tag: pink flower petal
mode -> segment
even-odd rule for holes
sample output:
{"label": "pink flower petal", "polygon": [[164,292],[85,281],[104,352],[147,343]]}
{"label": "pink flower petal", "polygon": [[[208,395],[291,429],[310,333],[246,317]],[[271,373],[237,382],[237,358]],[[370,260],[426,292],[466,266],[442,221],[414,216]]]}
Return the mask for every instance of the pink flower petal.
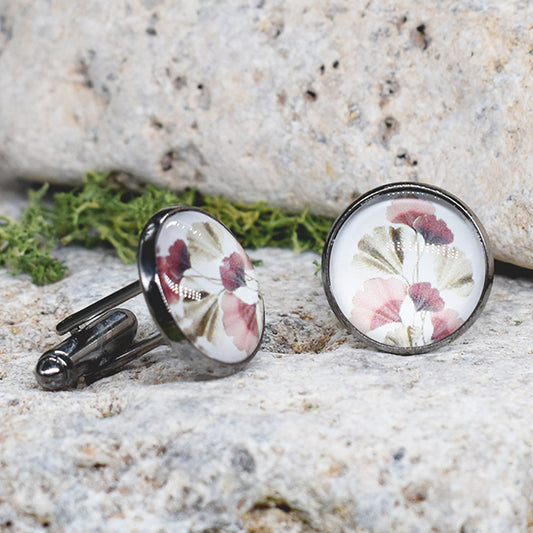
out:
{"label": "pink flower petal", "polygon": [[233,337],[233,341],[235,345],[239,350],[243,350],[249,355],[256,349],[259,338],[259,330],[256,311],[256,304],[248,304],[239,299],[236,295],[230,292],[224,292],[221,301],[221,305],[223,312],[223,321],[224,329],[229,337]]}
{"label": "pink flower petal", "polygon": [[445,221],[441,219],[437,219],[434,215],[425,215],[418,218],[414,221],[413,228],[424,237],[425,242],[428,244],[449,244],[454,240],[454,236],[451,230],[447,226]]}
{"label": "pink flower petal", "polygon": [[246,285],[245,274],[244,270],[245,266],[244,258],[238,252],[233,252],[230,256],[224,258],[220,267],[220,275],[225,289],[229,291],[234,291],[239,288]]}
{"label": "pink flower petal", "polygon": [[412,227],[416,219],[425,215],[433,215],[435,211],[434,205],[430,202],[418,199],[410,198],[394,200],[387,209],[387,217],[390,222],[395,223],[401,223]]}
{"label": "pink flower petal", "polygon": [[409,295],[415,306],[416,311],[430,311],[434,312],[441,311],[444,307],[445,304],[443,300],[440,296],[439,292],[436,288],[432,288],[430,282],[421,282],[412,285],[409,289]]}
{"label": "pink flower petal", "polygon": [[464,322],[455,310],[450,309],[446,309],[438,313],[435,313],[430,317],[434,328],[432,336],[432,340],[437,341],[444,339],[456,331]]}
{"label": "pink flower petal", "polygon": [[401,322],[401,318],[399,314],[400,308],[407,294],[407,285],[402,281],[394,278],[388,279],[374,278],[364,282],[363,290],[355,294],[352,300],[353,306],[351,314],[351,321],[357,328],[364,332],[369,331],[388,323],[395,322]]}
{"label": "pink flower petal", "polygon": [[377,328],[388,323],[395,322],[401,322],[401,319],[399,313],[403,300],[390,300],[380,308],[375,310],[374,316],[372,318],[369,329],[372,330]]}

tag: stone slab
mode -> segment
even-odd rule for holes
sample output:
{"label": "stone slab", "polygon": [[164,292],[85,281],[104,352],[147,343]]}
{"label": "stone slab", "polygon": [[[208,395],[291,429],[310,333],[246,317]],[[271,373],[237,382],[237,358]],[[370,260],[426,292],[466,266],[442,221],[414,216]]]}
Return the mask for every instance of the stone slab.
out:
{"label": "stone slab", "polygon": [[3,1],[0,9],[0,176],[77,183],[85,171],[114,169],[131,173],[136,179],[173,187],[198,186],[205,192],[249,201],[264,200],[294,211],[308,204],[314,212],[338,215],[355,196],[375,186],[398,180],[429,182],[446,188],[470,205],[488,228],[497,258],[533,269],[532,113],[530,20],[533,16],[533,3],[522,0],[445,0],[436,4],[407,0],[387,2],[284,2],[279,0],[179,2],[147,0],[137,2]]}
{"label": "stone slab", "polygon": [[[533,523],[532,380],[533,335],[531,299],[533,279],[521,275],[498,276],[486,310],[467,333],[438,352],[405,358],[369,350],[344,332],[329,309],[313,261],[318,257],[310,252],[298,255],[286,250],[262,249],[251,254],[265,263],[257,271],[265,295],[267,328],[263,347],[243,372],[227,378],[203,381],[179,357],[162,348],[144,356],[121,373],[77,390],[53,393],[40,390],[31,373],[40,353],[58,340],[53,326],[68,314],[135,279],[135,266],[125,266],[107,252],[68,248],[57,251],[72,269],[69,277],[53,285],[37,288],[24,276],[17,278],[0,269],[0,408],[3,416],[0,440],[0,528],[7,531],[108,532],[136,531],[245,532],[304,532],[437,531],[441,532],[530,531]],[[139,317],[142,336],[153,329],[140,296],[129,303]]]}

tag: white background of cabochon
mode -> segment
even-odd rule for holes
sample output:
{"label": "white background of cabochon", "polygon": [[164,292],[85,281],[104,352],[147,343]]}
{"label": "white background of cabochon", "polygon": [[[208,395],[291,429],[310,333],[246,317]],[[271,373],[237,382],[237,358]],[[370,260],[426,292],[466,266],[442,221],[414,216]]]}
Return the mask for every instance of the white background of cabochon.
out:
{"label": "white background of cabochon", "polygon": [[[200,227],[191,228],[195,224],[208,223],[219,230],[215,233],[221,240],[223,252],[218,261],[208,261],[201,259],[189,250],[190,256],[191,270],[186,273],[193,271],[198,273],[203,277],[198,279],[198,284],[193,288],[204,290],[212,295],[221,292],[222,288],[220,269],[224,257],[228,257],[234,252],[245,253],[241,246],[227,229],[215,219],[203,213],[192,210],[188,211],[184,210],[169,217],[161,227],[157,240],[156,248],[158,256],[166,256],[170,247],[178,240],[183,240],[188,246],[189,242],[188,234],[190,230],[197,231],[199,241],[203,238]],[[228,336],[223,345],[215,345],[208,341],[206,337],[198,337],[190,341],[204,353],[214,359],[229,363],[239,362],[247,358],[249,354],[237,348],[231,337]],[[167,306],[179,328],[183,331],[194,327],[192,320],[188,318],[182,300]],[[252,303],[257,302],[257,282],[254,275],[254,271],[246,270],[247,287],[237,289],[236,294],[242,299],[250,300],[251,295],[256,299]],[[263,306],[259,304],[256,308],[259,327],[263,324]],[[211,239],[210,235],[204,238]]]}
{"label": "white background of cabochon", "polygon": [[[366,234],[370,234],[375,227],[383,226],[408,227],[403,224],[392,224],[387,218],[387,208],[391,205],[390,194],[384,200],[368,206],[364,206],[353,213],[339,230],[332,248],[329,264],[331,285],[331,291],[344,315],[350,320],[353,305],[352,300],[355,294],[363,289],[364,282],[373,277],[387,279],[394,276],[376,271],[374,276],[358,271],[353,264],[353,258],[357,250],[357,244]],[[469,296],[465,298],[459,296],[452,291],[441,293],[447,307],[456,310],[465,321],[474,310],[482,294],[486,272],[484,247],[472,224],[460,215],[458,211],[441,201],[435,201],[434,197],[420,193],[416,196],[423,200],[430,200],[435,207],[435,217],[444,220],[454,236],[454,240],[449,246],[458,248],[463,251],[472,262],[474,286]],[[420,271],[420,281],[429,281],[434,288],[436,284],[432,266],[433,262],[427,260],[427,256],[420,262],[427,267]],[[412,262],[406,256],[413,256],[415,252],[406,253],[404,265]]]}

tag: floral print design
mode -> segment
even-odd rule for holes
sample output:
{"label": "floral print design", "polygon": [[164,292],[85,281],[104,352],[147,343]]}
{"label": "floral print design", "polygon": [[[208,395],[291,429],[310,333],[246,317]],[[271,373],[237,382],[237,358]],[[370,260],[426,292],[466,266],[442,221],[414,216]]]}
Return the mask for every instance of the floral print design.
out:
{"label": "floral print design", "polygon": [[357,250],[353,257],[353,265],[363,277],[362,287],[352,298],[351,322],[362,332],[374,339],[393,346],[404,347],[422,346],[442,340],[453,333],[463,324],[464,320],[455,309],[450,308],[447,302],[452,294],[459,298],[467,298],[474,287],[472,264],[463,251],[454,245],[454,235],[444,219],[437,218],[435,205],[429,201],[412,197],[392,200],[386,210],[388,225],[374,227],[370,233],[364,235],[357,244]]}
{"label": "floral print design", "polygon": [[206,215],[195,213],[195,222],[186,227],[166,250],[158,245],[156,257],[161,288],[172,316],[188,339],[207,355],[215,359],[231,363],[244,360],[256,350],[261,336],[263,324],[263,302],[259,292],[252,263],[242,248],[233,238],[229,239],[227,230]]}
{"label": "floral print design", "polygon": [[180,285],[184,272],[191,267],[189,251],[184,241],[179,239],[169,248],[168,255],[164,256],[157,255],[157,268],[162,280],[162,286],[165,298],[169,304],[173,304],[179,301],[180,297],[181,285]]}
{"label": "floral print design", "polygon": [[[405,284],[401,280],[393,279],[384,280],[380,278],[365,281],[363,291],[356,294],[352,300],[354,305],[351,317],[353,322],[357,322],[360,328],[364,331],[369,331],[391,322],[401,322],[400,314],[400,308],[405,298],[407,292]],[[370,293],[373,298],[367,298]]]}
{"label": "floral print design", "polygon": [[427,244],[450,244],[453,240],[453,234],[448,228],[445,222],[436,218],[434,205],[429,202],[418,199],[406,199],[393,202],[387,210],[387,218],[393,223],[399,223],[407,225],[423,236],[424,240]]}

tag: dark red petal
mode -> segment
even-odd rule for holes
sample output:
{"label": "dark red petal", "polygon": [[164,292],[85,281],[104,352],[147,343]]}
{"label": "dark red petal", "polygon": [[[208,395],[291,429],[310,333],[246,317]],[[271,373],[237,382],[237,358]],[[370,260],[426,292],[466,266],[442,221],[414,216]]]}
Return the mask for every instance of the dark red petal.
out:
{"label": "dark red petal", "polygon": [[449,244],[454,240],[454,236],[450,229],[447,226],[444,220],[435,218],[435,215],[425,215],[418,218],[413,224],[413,228],[424,237],[425,242],[428,244]]}
{"label": "dark red petal", "polygon": [[224,258],[220,267],[220,275],[225,289],[232,292],[241,287],[246,285],[244,266],[244,261],[241,255],[234,251],[230,256]]}
{"label": "dark red petal", "polygon": [[191,267],[189,251],[186,244],[183,240],[179,239],[169,248],[167,259],[167,274],[172,277],[181,279],[185,271]]}
{"label": "dark red petal", "polygon": [[439,292],[436,288],[432,288],[430,282],[420,282],[412,285],[409,289],[409,294],[415,306],[416,311],[429,311],[434,312],[441,311],[444,307],[445,304],[443,300],[440,296]]}

